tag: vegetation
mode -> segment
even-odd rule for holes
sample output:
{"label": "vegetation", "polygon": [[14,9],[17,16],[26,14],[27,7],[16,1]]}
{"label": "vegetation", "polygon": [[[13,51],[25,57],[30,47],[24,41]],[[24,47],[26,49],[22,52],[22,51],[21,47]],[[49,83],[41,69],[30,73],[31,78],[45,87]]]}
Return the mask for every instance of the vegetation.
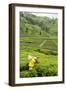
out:
{"label": "vegetation", "polygon": [[[58,58],[57,60],[58,56],[57,47],[57,41],[58,43],[57,39],[58,33],[57,34],[58,28],[58,22],[57,18],[52,18],[44,16],[39,16],[32,14],[34,13],[21,12],[20,15],[20,77],[35,77],[50,76],[56,76],[58,73]],[[27,63],[30,62],[27,59],[27,58],[29,54],[33,56],[39,57],[38,58],[39,63],[35,65],[35,66],[31,72],[30,70],[29,72]]]}

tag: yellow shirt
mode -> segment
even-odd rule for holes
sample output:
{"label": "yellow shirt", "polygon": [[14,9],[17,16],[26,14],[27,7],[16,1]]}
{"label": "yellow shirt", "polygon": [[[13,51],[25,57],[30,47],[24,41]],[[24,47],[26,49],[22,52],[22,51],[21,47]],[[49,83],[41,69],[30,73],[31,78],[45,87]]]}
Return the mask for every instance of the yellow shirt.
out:
{"label": "yellow shirt", "polygon": [[36,62],[34,58],[32,58],[32,59],[29,63],[29,67],[33,67],[35,63]]}

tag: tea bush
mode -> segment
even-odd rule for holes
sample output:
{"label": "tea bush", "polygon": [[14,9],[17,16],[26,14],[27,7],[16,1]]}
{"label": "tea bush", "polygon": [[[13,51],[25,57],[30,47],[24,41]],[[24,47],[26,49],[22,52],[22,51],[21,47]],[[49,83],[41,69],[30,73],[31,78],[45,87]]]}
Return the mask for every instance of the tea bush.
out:
{"label": "tea bush", "polygon": [[[24,65],[22,69],[23,71],[21,71],[21,73],[20,73],[20,77],[43,77],[43,76],[56,76],[57,75],[57,69],[56,69],[57,68],[57,65],[52,65],[51,63],[49,66],[43,66],[39,64],[34,67],[31,71],[27,70],[25,66]],[[23,69],[24,68],[24,70]],[[24,71],[24,70],[26,70]]]}
{"label": "tea bush", "polygon": [[24,77],[22,78],[27,77],[37,77],[37,71],[34,69],[30,71],[23,71],[20,73],[20,77]]}
{"label": "tea bush", "polygon": [[24,70],[28,70],[28,64],[20,64],[20,72]]}

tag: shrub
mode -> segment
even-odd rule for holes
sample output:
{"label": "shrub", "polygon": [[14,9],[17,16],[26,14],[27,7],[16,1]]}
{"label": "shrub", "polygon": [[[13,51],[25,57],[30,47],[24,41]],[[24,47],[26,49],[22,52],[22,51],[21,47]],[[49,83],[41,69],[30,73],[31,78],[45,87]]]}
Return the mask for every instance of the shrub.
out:
{"label": "shrub", "polygon": [[27,66],[25,67],[24,65],[21,69],[20,77],[37,77],[50,76],[55,76],[59,73],[57,73],[58,69],[57,71],[57,65],[49,64],[51,65],[42,66],[44,65],[37,64],[30,72],[27,68]]}
{"label": "shrub", "polygon": [[42,75],[44,71],[44,75],[45,77],[44,67],[40,65],[37,65],[35,68],[37,72],[37,76],[39,77],[42,76]]}
{"label": "shrub", "polygon": [[47,66],[49,65],[44,66],[40,65],[37,65],[36,68],[37,73],[39,77],[42,76],[56,76],[57,74],[57,66],[55,65],[51,65]]}
{"label": "shrub", "polygon": [[28,70],[28,63],[26,64],[21,64],[20,67],[20,72],[24,70]]}
{"label": "shrub", "polygon": [[30,77],[37,77],[38,75],[37,76],[37,71],[34,69],[30,71]]}
{"label": "shrub", "polygon": [[23,71],[20,73],[20,77],[37,77],[37,73],[35,69],[34,69],[30,71]]}
{"label": "shrub", "polygon": [[24,71],[20,72],[20,77],[24,77],[22,78],[26,77],[30,77],[29,71]]}

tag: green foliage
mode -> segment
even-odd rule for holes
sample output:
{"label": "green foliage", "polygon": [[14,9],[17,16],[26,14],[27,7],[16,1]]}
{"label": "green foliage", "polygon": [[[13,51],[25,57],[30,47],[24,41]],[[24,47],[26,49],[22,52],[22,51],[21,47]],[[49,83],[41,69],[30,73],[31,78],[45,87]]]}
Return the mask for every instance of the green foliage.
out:
{"label": "green foliage", "polygon": [[30,77],[29,71],[24,71],[20,72],[20,77],[24,77],[22,78],[26,77]]}
{"label": "green foliage", "polygon": [[35,69],[31,70],[33,71],[23,71],[20,73],[20,77],[24,77],[22,78],[27,77],[37,77],[37,73]]}
{"label": "green foliage", "polygon": [[[58,29],[58,22],[57,18],[51,18],[44,16],[40,17],[42,16],[37,16],[31,13],[21,12],[20,15],[20,77],[36,77],[51,76],[57,76],[58,72],[58,51],[57,53],[58,44],[57,46],[58,40],[56,39],[58,39],[57,35]],[[29,60],[28,62],[27,58],[29,54],[33,56],[34,56],[38,57],[38,61],[39,63],[35,65],[35,66],[30,72],[29,69],[28,64]]]}
{"label": "green foliage", "polygon": [[28,63],[26,64],[21,64],[20,67],[20,71],[24,70],[28,70]]}
{"label": "green foliage", "polygon": [[40,65],[36,65],[33,69],[34,70],[28,71],[30,70],[21,71],[20,76],[21,77],[37,77],[50,76],[57,76],[57,65],[53,65],[51,64],[47,66],[45,66],[38,64]]}
{"label": "green foliage", "polygon": [[[37,77],[50,76],[57,76],[58,72],[58,65],[57,56],[55,55],[48,55],[34,51],[34,48],[32,51],[32,48],[29,52],[24,50],[24,52],[22,49],[20,56],[21,56],[20,61],[20,77]],[[30,51],[30,55],[36,55],[34,56],[38,57],[38,61],[39,63],[35,65],[36,66],[32,69],[34,70],[29,71],[28,65],[28,61],[27,58],[26,58],[29,53]],[[23,58],[23,59],[22,60],[22,58]]]}
{"label": "green foliage", "polygon": [[[44,32],[49,33],[49,35],[56,36],[57,36],[58,24],[57,18],[53,18],[45,17],[47,16],[41,17],[37,16],[30,13],[23,12],[23,14],[21,11],[20,16],[20,32],[23,32],[21,34],[23,35],[28,34],[26,35],[31,36],[32,33],[33,36],[37,35],[41,35],[40,32],[41,31],[43,33],[46,33]],[[29,32],[30,32],[30,33],[29,34]],[[47,35],[45,35],[45,36],[46,36]],[[49,36],[48,35],[48,37],[49,37]],[[44,34],[43,34],[43,35],[44,35]]]}
{"label": "green foliage", "polygon": [[47,55],[57,55],[58,54],[57,51],[50,50],[46,49],[39,49],[35,50],[41,53],[43,53]]}

